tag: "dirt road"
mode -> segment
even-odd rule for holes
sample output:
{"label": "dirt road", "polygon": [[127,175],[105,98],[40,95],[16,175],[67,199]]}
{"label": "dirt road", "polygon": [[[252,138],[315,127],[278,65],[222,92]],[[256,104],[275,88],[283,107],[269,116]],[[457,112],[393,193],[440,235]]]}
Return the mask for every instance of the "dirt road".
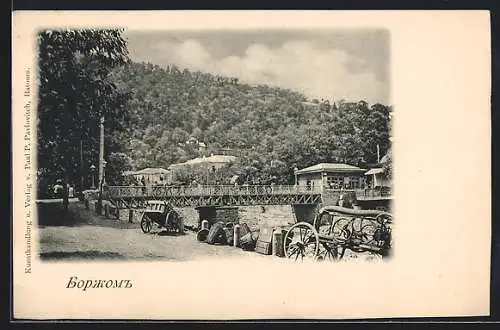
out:
{"label": "dirt road", "polygon": [[184,260],[196,260],[210,257],[267,258],[273,258],[253,252],[248,252],[229,246],[211,245],[197,241],[195,232],[188,231],[183,235],[155,231],[154,233],[144,234],[137,223],[129,223],[97,216],[88,211],[79,202],[72,202],[70,206],[69,214],[65,217],[61,213],[60,207],[55,203],[50,205],[51,209],[47,209],[47,205],[39,207],[39,218],[42,217],[39,225],[40,249],[40,257],[44,260],[113,259],[121,260],[154,259],[186,261]]}
{"label": "dirt road", "polygon": [[[156,259],[178,261],[198,260],[209,258],[278,258],[278,257],[263,255],[256,252],[248,252],[234,247],[219,245],[211,245],[197,241],[195,232],[187,231],[184,235],[176,234],[170,234],[156,230],[148,234],[143,233],[138,222],[130,223],[125,220],[110,219],[103,216],[98,216],[75,199],[69,203],[69,213],[63,213],[62,202],[56,202],[38,203],[38,214],[40,245],[40,256],[42,260],[137,260]],[[347,250],[344,259],[359,258],[369,260],[374,257],[369,254],[357,254]]]}

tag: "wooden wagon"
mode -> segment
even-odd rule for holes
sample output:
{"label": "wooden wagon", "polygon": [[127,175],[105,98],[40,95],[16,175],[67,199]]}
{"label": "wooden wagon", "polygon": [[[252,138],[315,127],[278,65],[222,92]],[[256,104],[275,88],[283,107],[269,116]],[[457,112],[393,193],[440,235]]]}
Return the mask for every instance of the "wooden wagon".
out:
{"label": "wooden wagon", "polygon": [[392,244],[392,215],[388,212],[376,210],[359,210],[335,206],[327,206],[320,209],[314,220],[313,224],[306,222],[299,222],[290,227],[284,238],[284,247],[285,257],[297,260],[307,258],[318,260],[339,260],[343,258],[347,249],[358,253],[369,252],[382,258],[390,255]]}
{"label": "wooden wagon", "polygon": [[145,207],[140,211],[142,212],[140,225],[143,232],[148,233],[152,230],[153,226],[158,226],[156,227],[163,228],[170,232],[174,232],[183,233],[184,229],[183,222],[181,216],[175,211],[171,205],[164,201],[154,200],[150,200],[152,201],[147,201]]}

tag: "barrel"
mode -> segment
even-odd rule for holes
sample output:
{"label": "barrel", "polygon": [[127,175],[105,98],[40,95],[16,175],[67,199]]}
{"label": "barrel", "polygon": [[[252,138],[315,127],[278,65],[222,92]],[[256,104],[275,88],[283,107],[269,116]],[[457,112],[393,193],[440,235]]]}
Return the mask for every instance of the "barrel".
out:
{"label": "barrel", "polygon": [[276,230],[273,232],[272,243],[272,255],[281,257],[284,255],[283,246],[283,234],[282,230]]}
{"label": "barrel", "polygon": [[200,230],[197,234],[197,240],[201,242],[202,242],[206,241],[207,235],[208,237],[209,230],[207,229],[204,229]]}
{"label": "barrel", "polygon": [[239,247],[239,244],[241,236],[240,225],[239,226],[238,224],[234,226],[234,233],[233,246],[235,247]]}
{"label": "barrel", "polygon": [[201,223],[201,227],[202,231],[204,229],[208,230],[209,228],[209,224],[208,220],[203,220]]}

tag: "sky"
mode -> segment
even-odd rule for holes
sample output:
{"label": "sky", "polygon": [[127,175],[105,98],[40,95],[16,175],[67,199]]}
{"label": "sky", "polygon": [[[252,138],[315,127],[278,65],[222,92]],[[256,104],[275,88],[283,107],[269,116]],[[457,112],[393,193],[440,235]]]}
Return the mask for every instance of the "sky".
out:
{"label": "sky", "polygon": [[310,99],[319,99],[355,101],[363,100],[371,104],[375,103],[390,104],[390,36],[388,31],[371,29],[343,30],[256,30],[150,31],[129,30],[125,32],[131,58],[135,62],[147,62],[164,67],[170,64],[174,64],[182,68],[238,78],[241,82],[252,84],[263,84],[290,89],[304,93]]}

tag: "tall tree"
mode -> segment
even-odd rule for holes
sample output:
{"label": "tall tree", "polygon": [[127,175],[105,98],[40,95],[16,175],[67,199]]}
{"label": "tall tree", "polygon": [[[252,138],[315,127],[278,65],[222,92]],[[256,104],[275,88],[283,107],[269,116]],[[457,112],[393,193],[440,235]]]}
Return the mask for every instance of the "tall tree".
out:
{"label": "tall tree", "polygon": [[384,171],[384,175],[389,179],[392,179],[393,175],[393,171],[392,152],[392,148],[390,148],[387,153],[382,159],[381,161],[382,167]]}
{"label": "tall tree", "polygon": [[102,30],[98,29],[86,29],[84,30],[45,30],[38,33],[39,88],[38,111],[38,142],[37,159],[39,169],[50,174],[52,180],[64,177],[66,182],[74,182],[80,186],[79,178],[85,174],[91,163],[96,162],[98,158],[99,120],[101,116],[105,116],[108,139],[108,152],[117,151],[121,146],[113,137],[113,133],[122,128],[126,115],[125,107],[126,95],[117,91],[115,84],[109,78],[113,69],[129,61],[126,41],[122,35],[123,30],[115,29]]}

